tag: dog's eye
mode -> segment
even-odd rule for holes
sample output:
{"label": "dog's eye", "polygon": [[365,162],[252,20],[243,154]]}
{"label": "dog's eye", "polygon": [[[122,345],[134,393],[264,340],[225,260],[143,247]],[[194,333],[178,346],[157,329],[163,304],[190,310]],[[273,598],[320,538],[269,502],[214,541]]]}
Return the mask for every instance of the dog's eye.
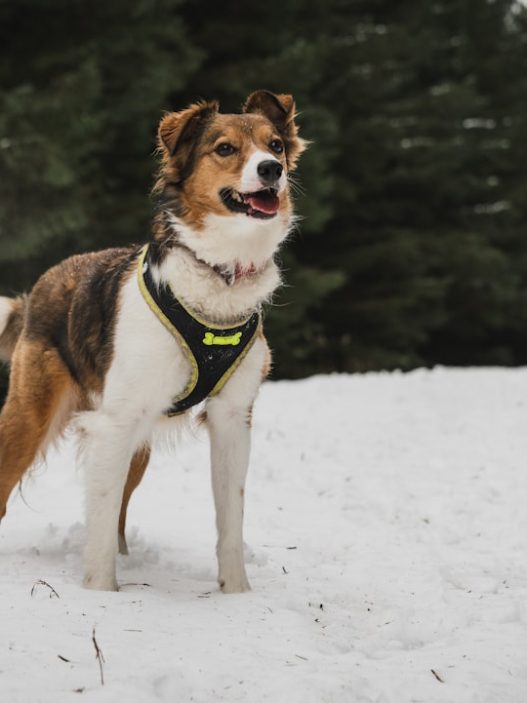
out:
{"label": "dog's eye", "polygon": [[284,148],[282,141],[278,139],[275,139],[270,142],[269,146],[275,153],[280,154],[283,152]]}
{"label": "dog's eye", "polygon": [[216,153],[221,156],[224,157],[231,155],[236,152],[236,148],[232,144],[224,142],[218,145],[215,150]]}

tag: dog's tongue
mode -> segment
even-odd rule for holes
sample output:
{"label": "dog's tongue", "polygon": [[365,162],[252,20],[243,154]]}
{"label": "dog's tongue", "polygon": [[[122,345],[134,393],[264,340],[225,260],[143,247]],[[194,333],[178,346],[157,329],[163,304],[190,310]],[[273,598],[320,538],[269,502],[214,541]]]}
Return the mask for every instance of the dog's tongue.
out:
{"label": "dog's tongue", "polygon": [[253,210],[259,211],[269,215],[274,214],[278,211],[279,205],[279,200],[278,196],[273,194],[268,191],[263,191],[247,195],[246,200]]}

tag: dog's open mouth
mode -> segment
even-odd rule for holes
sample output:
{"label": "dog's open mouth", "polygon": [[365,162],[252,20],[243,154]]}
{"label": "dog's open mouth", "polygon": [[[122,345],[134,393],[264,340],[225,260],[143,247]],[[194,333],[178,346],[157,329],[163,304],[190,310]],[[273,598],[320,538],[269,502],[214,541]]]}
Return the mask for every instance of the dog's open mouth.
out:
{"label": "dog's open mouth", "polygon": [[245,214],[248,216],[263,219],[269,219],[275,216],[279,208],[279,198],[276,190],[272,188],[267,188],[251,193],[240,193],[233,189],[229,188],[225,188],[220,191],[220,196],[224,204],[233,212]]}

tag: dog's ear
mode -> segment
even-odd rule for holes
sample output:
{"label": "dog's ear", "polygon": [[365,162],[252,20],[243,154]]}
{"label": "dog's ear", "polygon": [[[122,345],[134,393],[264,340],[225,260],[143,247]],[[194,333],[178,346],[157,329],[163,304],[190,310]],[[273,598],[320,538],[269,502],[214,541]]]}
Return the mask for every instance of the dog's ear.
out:
{"label": "dog's ear", "polygon": [[191,143],[195,143],[203,129],[219,110],[219,104],[216,100],[208,102],[198,102],[179,112],[168,113],[161,120],[158,132],[158,143],[161,150],[173,156]]}
{"label": "dog's ear", "polygon": [[295,103],[293,97],[287,94],[276,94],[266,90],[258,90],[249,95],[243,107],[243,113],[258,113],[264,115],[276,128],[284,140],[289,171],[293,170],[301,153],[308,147],[308,142],[298,136],[298,128],[295,122]]}
{"label": "dog's ear", "polygon": [[279,131],[283,131],[294,118],[295,114],[295,105],[292,95],[278,95],[266,90],[258,90],[249,95],[244,105],[243,111],[246,113],[257,112],[263,114],[276,126]]}

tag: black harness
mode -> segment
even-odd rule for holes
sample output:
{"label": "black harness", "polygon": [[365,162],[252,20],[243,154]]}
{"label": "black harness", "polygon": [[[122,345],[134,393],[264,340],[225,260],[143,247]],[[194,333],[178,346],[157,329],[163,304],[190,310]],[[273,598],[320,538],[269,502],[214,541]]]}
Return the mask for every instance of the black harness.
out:
{"label": "black harness", "polygon": [[156,285],[152,277],[145,247],[140,257],[138,265],[138,280],[141,293],[152,310],[168,330],[175,336],[190,362],[192,370],[190,380],[183,392],[175,398],[171,407],[164,411],[166,415],[172,416],[180,414],[209,397],[213,396],[220,391],[248,352],[254,342],[260,323],[260,313],[256,312],[235,327],[226,327],[209,323],[189,311],[175,296],[167,284]]}

